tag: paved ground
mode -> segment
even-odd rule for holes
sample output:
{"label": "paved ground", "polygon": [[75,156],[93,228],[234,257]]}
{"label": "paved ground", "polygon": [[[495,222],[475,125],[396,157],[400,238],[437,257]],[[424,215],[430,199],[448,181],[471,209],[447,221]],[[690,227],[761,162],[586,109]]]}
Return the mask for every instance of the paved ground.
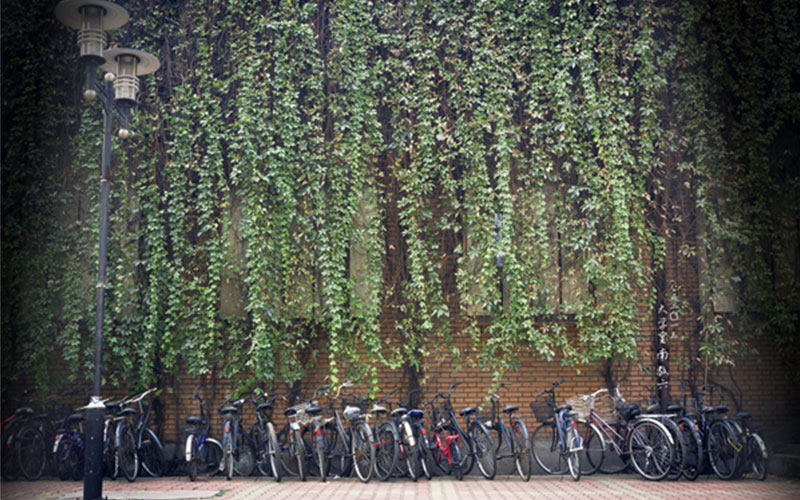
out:
{"label": "paved ground", "polygon": [[[454,499],[477,500],[494,499],[511,500],[531,498],[600,499],[670,499],[683,500],[692,498],[715,499],[800,499],[800,481],[771,478],[764,482],[749,479],[727,482],[703,477],[694,482],[649,482],[632,475],[600,476],[581,477],[580,482],[573,482],[570,478],[551,476],[535,476],[527,483],[514,476],[498,476],[493,482],[470,476],[461,482],[448,478],[435,478],[431,481],[422,480],[416,483],[405,480],[395,480],[384,483],[374,482],[363,484],[354,479],[332,480],[324,484],[312,479],[304,483],[292,478],[276,484],[269,478],[200,479],[193,483],[184,478],[141,478],[132,484],[124,481],[104,482],[103,494],[110,500],[182,500],[206,498],[229,500],[244,500],[270,498],[280,499],[335,500],[367,499],[372,500],[431,500]],[[35,482],[20,481],[0,484],[0,499],[64,500],[82,498],[82,483],[43,480]]]}

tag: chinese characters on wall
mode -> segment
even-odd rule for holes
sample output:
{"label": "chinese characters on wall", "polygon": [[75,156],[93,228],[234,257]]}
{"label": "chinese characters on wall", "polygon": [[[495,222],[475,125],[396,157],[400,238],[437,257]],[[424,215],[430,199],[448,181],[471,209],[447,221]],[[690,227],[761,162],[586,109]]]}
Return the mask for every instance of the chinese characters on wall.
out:
{"label": "chinese characters on wall", "polygon": [[663,303],[659,305],[657,316],[657,323],[656,372],[656,384],[659,389],[668,387],[670,379],[669,365],[670,351],[669,341],[675,338],[679,320],[679,315],[677,311],[669,311]]}

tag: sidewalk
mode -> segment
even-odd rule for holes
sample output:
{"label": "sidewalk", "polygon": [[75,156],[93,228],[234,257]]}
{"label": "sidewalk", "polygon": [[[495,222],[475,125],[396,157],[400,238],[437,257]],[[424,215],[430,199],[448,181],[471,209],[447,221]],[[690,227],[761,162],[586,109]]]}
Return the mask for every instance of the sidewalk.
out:
{"label": "sidewalk", "polygon": [[[164,478],[141,478],[133,483],[104,481],[103,495],[110,500],[181,500],[217,498],[224,500],[284,499],[335,500],[367,499],[406,500],[429,500],[462,499],[466,500],[548,498],[619,500],[623,498],[684,500],[689,498],[720,499],[795,499],[800,498],[800,481],[772,478],[764,482],[754,480],[722,481],[703,477],[694,482],[682,481],[649,482],[632,475],[598,476],[582,477],[579,482],[573,482],[569,477],[536,475],[527,483],[514,476],[498,476],[493,482],[470,476],[461,482],[448,478],[435,478],[431,481],[421,480],[416,483],[403,479],[383,483],[373,481],[365,485],[354,479],[342,479],[321,483],[313,478],[303,483],[292,477],[277,484],[269,478],[238,478],[228,481],[223,478],[200,479],[193,483],[182,477]],[[70,500],[82,497],[82,483],[49,480],[33,482],[18,481],[0,484],[0,495],[2,499]]]}

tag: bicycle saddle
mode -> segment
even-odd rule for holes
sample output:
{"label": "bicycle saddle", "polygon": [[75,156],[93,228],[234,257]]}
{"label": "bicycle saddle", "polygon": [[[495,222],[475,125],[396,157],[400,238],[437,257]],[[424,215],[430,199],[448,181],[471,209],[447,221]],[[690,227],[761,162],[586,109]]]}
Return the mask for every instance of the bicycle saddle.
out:
{"label": "bicycle saddle", "polygon": [[424,412],[418,409],[413,409],[407,412],[407,414],[409,418],[416,419],[420,419],[424,417]]}
{"label": "bicycle saddle", "polygon": [[220,414],[224,415],[229,414],[236,414],[240,413],[238,408],[234,406],[229,406],[231,407],[225,407],[220,410]]}
{"label": "bicycle saddle", "polygon": [[136,414],[136,410],[132,408],[126,408],[122,410],[121,410],[118,415],[121,416],[134,415]]}
{"label": "bicycle saddle", "polygon": [[388,411],[385,407],[377,405],[374,405],[370,411],[370,413],[387,413]]}
{"label": "bicycle saddle", "polygon": [[406,414],[407,410],[402,407],[400,407],[395,409],[391,412],[391,416],[396,417],[398,417]]}
{"label": "bicycle saddle", "polygon": [[477,411],[476,408],[472,407],[464,407],[459,413],[460,416],[465,416],[473,414]]}
{"label": "bicycle saddle", "polygon": [[668,405],[666,409],[667,413],[681,413],[683,410],[683,406],[678,404],[674,404],[672,405]]}
{"label": "bicycle saddle", "polygon": [[265,410],[269,410],[273,409],[273,405],[270,403],[261,403],[263,404],[259,404],[256,408],[256,411],[260,412]]}
{"label": "bicycle saddle", "polygon": [[506,405],[501,412],[510,414],[511,413],[518,410],[519,408],[518,406],[510,405]]}
{"label": "bicycle saddle", "polygon": [[69,423],[73,423],[82,422],[84,418],[83,414],[79,413],[75,413],[77,414],[73,414],[68,417],[68,421]]}
{"label": "bicycle saddle", "polygon": [[557,412],[566,411],[568,412],[572,410],[572,409],[571,405],[565,404],[555,408],[556,413]]}
{"label": "bicycle saddle", "polygon": [[346,419],[351,420],[360,416],[361,415],[361,411],[359,407],[351,406],[347,406],[343,411],[343,415]]}
{"label": "bicycle saddle", "polygon": [[294,415],[297,413],[297,409],[292,407],[291,407],[284,410],[284,415],[287,417]]}
{"label": "bicycle saddle", "polygon": [[195,416],[190,416],[185,419],[185,422],[190,425],[196,425],[200,426],[204,424],[203,420],[199,417]]}
{"label": "bicycle saddle", "polygon": [[627,421],[631,420],[641,414],[640,407],[636,404],[626,404],[624,405],[618,405],[616,408],[623,420]]}
{"label": "bicycle saddle", "polygon": [[735,416],[735,418],[744,420],[750,418],[751,416],[752,415],[748,412],[744,411],[739,411]]}
{"label": "bicycle saddle", "polygon": [[322,412],[322,408],[319,406],[314,405],[306,409],[306,413],[312,416],[315,416]]}

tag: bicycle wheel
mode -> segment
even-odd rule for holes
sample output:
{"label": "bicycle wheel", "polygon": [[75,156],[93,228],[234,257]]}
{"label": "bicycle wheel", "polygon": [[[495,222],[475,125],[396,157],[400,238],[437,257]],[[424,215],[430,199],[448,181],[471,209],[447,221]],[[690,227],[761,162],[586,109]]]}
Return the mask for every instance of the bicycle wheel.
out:
{"label": "bicycle wheel", "polygon": [[[351,474],[352,464],[351,442],[353,438],[345,430],[341,421],[335,413],[335,420],[326,425],[326,444],[328,460],[328,466],[327,475],[337,477],[347,477]],[[355,424],[351,423],[351,428]]]}
{"label": "bicycle wheel", "polygon": [[411,446],[406,442],[404,445],[404,458],[409,477],[414,482],[416,482],[421,474],[421,465],[419,460],[418,451],[416,446]]}
{"label": "bicycle wheel", "polygon": [[475,454],[478,468],[484,478],[491,480],[495,478],[497,467],[497,460],[494,451],[494,445],[493,440],[485,426],[482,422],[475,420],[470,426],[470,437],[472,441],[472,448]]}
{"label": "bicycle wheel", "polygon": [[47,447],[43,437],[38,428],[34,424],[25,426],[17,433],[15,446],[16,458],[19,469],[25,478],[30,481],[39,479],[43,473],[46,463],[47,451]]}
{"label": "bicycle wheel", "polygon": [[351,448],[353,451],[353,456],[352,460],[355,472],[360,481],[366,483],[371,480],[375,464],[376,452],[369,426],[364,422],[356,422],[351,430],[352,435]]}
{"label": "bicycle wheel", "polygon": [[239,427],[237,434],[234,455],[234,470],[237,475],[245,477],[250,476],[256,468],[256,459],[254,450],[250,439],[243,429]]}
{"label": "bicycle wheel", "polygon": [[768,455],[766,445],[758,433],[751,433],[747,442],[747,455],[750,461],[750,468],[756,478],[762,481],[766,479],[768,470]]}
{"label": "bicycle wheel", "polygon": [[600,432],[594,425],[581,420],[578,424],[578,430],[583,446],[583,448],[579,454],[579,460],[582,475],[590,475],[596,473],[600,468],[604,459],[604,451],[605,445],[604,440]]}
{"label": "bicycle wheel", "polygon": [[642,420],[633,425],[627,440],[627,448],[632,465],[642,477],[651,480],[659,480],[664,478],[668,473],[672,464],[673,448],[670,442],[669,433],[660,425],[648,420]]}
{"label": "bicycle wheel", "polygon": [[567,444],[568,446],[566,460],[568,469],[571,477],[577,482],[580,478],[581,474],[580,457],[581,439],[576,428],[571,428],[566,432],[568,433]]}
{"label": "bicycle wheel", "polygon": [[119,435],[119,441],[117,451],[119,467],[123,475],[128,482],[134,482],[138,474],[139,465],[139,461],[135,446],[135,439],[131,428],[127,423],[123,423],[118,431]]}
{"label": "bicycle wheel", "polygon": [[224,439],[225,444],[224,453],[224,467],[225,475],[227,480],[231,480],[233,476],[234,470],[234,462],[233,449],[232,436],[228,435],[226,440]]}
{"label": "bicycle wheel", "polygon": [[198,470],[199,454],[197,450],[196,437],[194,434],[189,434],[186,439],[184,445],[184,452],[185,460],[187,463],[187,471],[190,481],[195,481],[198,474]]}
{"label": "bicycle wheel", "polygon": [[302,432],[298,429],[293,430],[292,445],[292,451],[297,464],[298,475],[301,481],[305,481],[307,473],[306,468],[306,455],[304,442],[301,433]]}
{"label": "bicycle wheel", "polygon": [[458,433],[460,437],[459,443],[462,453],[461,468],[464,475],[469,475],[475,465],[476,459],[476,455],[472,446],[471,437],[466,433],[462,433],[459,429]]}
{"label": "bicycle wheel", "polygon": [[741,449],[736,436],[728,425],[722,420],[715,420],[710,424],[708,435],[708,454],[710,463],[716,475],[721,479],[726,480],[732,478],[736,471],[739,454],[737,448]]}
{"label": "bicycle wheel", "polygon": [[618,422],[611,426],[604,424],[604,453],[600,468],[601,472],[607,474],[613,474],[622,472],[628,469],[630,462],[630,458],[626,451],[626,441],[625,437],[628,433],[626,425]]}
{"label": "bicycle wheel", "polygon": [[514,445],[515,451],[515,461],[518,473],[524,481],[530,480],[532,469],[532,455],[529,436],[527,428],[524,422],[519,419],[515,419],[512,424],[512,433],[515,441]]}
{"label": "bicycle wheel", "polygon": [[271,474],[271,469],[267,452],[266,439],[264,433],[256,423],[252,428],[250,434],[253,441],[255,460],[256,469],[261,476],[267,476]]}
{"label": "bicycle wheel", "polygon": [[288,427],[284,427],[278,435],[279,455],[278,455],[283,473],[289,476],[298,476],[297,463],[292,442],[292,437],[293,433]]}
{"label": "bicycle wheel", "polygon": [[432,479],[435,465],[432,456],[432,451],[426,430],[423,423],[419,422],[417,427],[419,435],[417,437],[420,454],[419,458],[422,472],[428,480]]}
{"label": "bicycle wheel", "polygon": [[223,459],[223,449],[221,444],[216,440],[212,438],[206,438],[203,444],[198,447],[200,458],[199,470],[212,476],[220,471],[220,465]]}
{"label": "bicycle wheel", "polygon": [[383,424],[379,427],[375,442],[375,477],[382,481],[388,480],[391,476],[399,460],[400,451],[397,445],[395,432],[388,422]]}
{"label": "bicycle wheel", "polygon": [[72,472],[69,468],[69,464],[68,460],[69,454],[70,440],[68,436],[62,438],[61,442],[59,444],[55,460],[56,460],[56,470],[58,478],[63,481],[68,480],[71,476]]}
{"label": "bicycle wheel", "polygon": [[541,469],[548,474],[561,474],[560,459],[560,447],[558,434],[554,423],[547,422],[540,425],[533,433],[531,440],[534,459]]}
{"label": "bicycle wheel", "polygon": [[165,466],[165,460],[163,448],[160,442],[153,431],[149,428],[145,428],[142,434],[142,438],[140,450],[142,467],[151,477],[159,477],[163,475]]}
{"label": "bicycle wheel", "polygon": [[69,457],[68,459],[71,472],[71,479],[74,481],[81,481],[84,476],[84,448],[83,443],[73,442],[70,451]]}
{"label": "bicycle wheel", "polygon": [[686,466],[686,444],[684,441],[684,436],[677,424],[672,419],[666,418],[661,421],[670,433],[672,438],[673,446],[673,457],[667,478],[673,480],[677,480],[681,477]]}
{"label": "bicycle wheel", "polygon": [[445,434],[433,434],[433,441],[431,445],[432,455],[433,462],[443,475],[450,475],[453,471],[452,465],[448,460],[443,450],[436,441],[437,437],[441,440],[441,445],[444,446],[445,440],[444,442]]}
{"label": "bicycle wheel", "polygon": [[699,433],[696,429],[695,424],[690,418],[684,417],[678,421],[679,428],[683,436],[683,440],[685,447],[685,463],[683,472],[683,476],[688,480],[695,480],[699,475],[702,469],[704,454],[702,444],[702,439]]}
{"label": "bicycle wheel", "polygon": [[452,465],[452,469],[454,477],[458,480],[463,480],[464,473],[461,467],[461,464],[463,460],[463,457],[460,446],[457,439],[452,439],[449,444],[450,453]]}
{"label": "bicycle wheel", "polygon": [[280,447],[274,427],[272,423],[268,421],[267,426],[267,454],[271,472],[276,482],[280,482],[282,478],[282,468],[279,455],[280,453]]}
{"label": "bicycle wheel", "polygon": [[313,434],[314,452],[314,461],[318,469],[320,477],[322,482],[326,482],[327,462],[327,453],[325,441],[325,434],[319,426]]}

